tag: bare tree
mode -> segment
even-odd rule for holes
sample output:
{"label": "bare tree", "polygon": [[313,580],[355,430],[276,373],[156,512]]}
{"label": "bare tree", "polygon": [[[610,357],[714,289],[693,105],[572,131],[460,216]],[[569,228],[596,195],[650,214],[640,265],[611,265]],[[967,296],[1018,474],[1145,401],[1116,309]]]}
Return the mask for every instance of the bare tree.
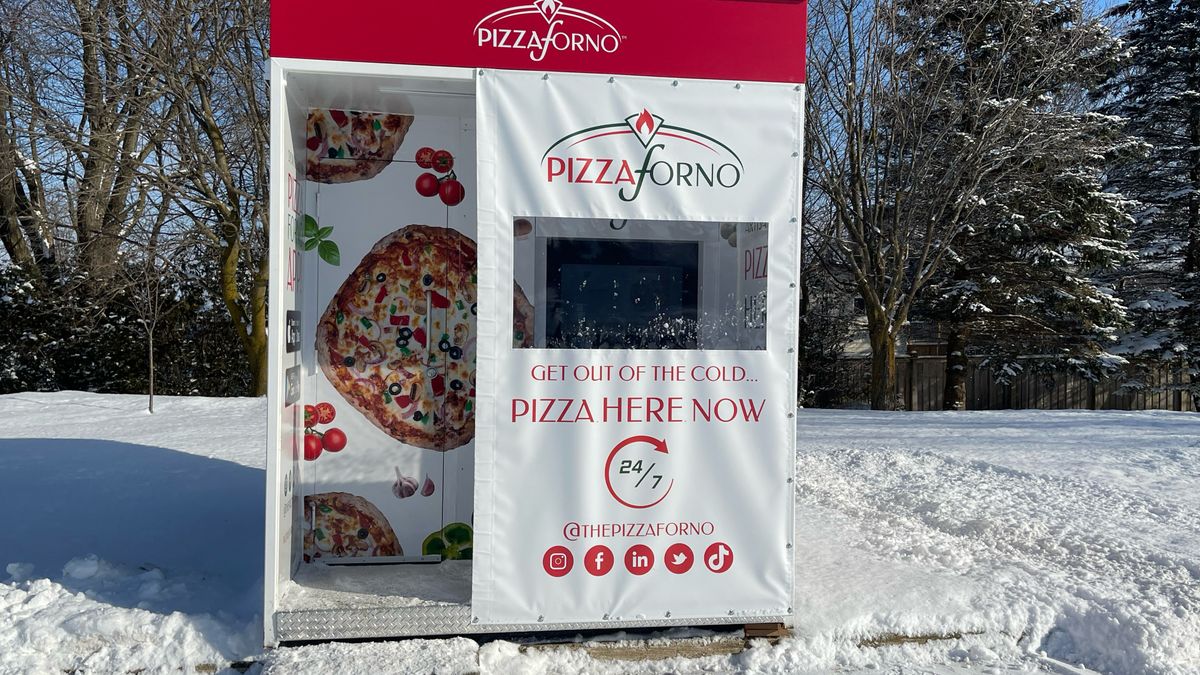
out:
{"label": "bare tree", "polygon": [[43,174],[39,168],[39,145],[28,132],[37,125],[33,106],[23,105],[14,90],[27,97],[36,89],[29,63],[29,52],[19,46],[18,36],[26,33],[23,29],[28,21],[26,13],[12,7],[0,10],[0,238],[10,261],[39,282],[43,273],[53,262],[53,229],[47,215]]}
{"label": "bare tree", "polygon": [[[823,232],[832,264],[847,275],[849,284],[863,301],[872,353],[870,400],[873,409],[897,408],[895,347],[920,293],[939,268],[975,208],[985,201],[990,187],[1036,139],[1023,130],[1030,101],[1045,90],[1038,83],[1064,65],[1060,56],[1045,48],[1037,61],[1031,58],[1018,86],[1009,75],[1013,54],[1031,47],[1018,31],[984,32],[986,4],[892,0],[819,0],[812,5],[809,79],[810,101],[808,128],[810,187],[828,201],[832,218]],[[957,25],[961,31],[978,30],[993,58],[972,64],[962,50],[948,49],[942,39],[946,25]]]}
{"label": "bare tree", "polygon": [[[35,280],[65,278],[68,271],[101,299],[127,284],[121,266],[122,251],[140,230],[160,224],[174,236],[186,231],[200,253],[213,257],[217,278],[196,280],[216,289],[250,365],[253,392],[266,391],[266,315],[268,211],[266,207],[268,111],[263,65],[266,54],[268,5],[266,0],[235,0],[219,3],[196,0],[18,0],[0,5],[0,240],[9,261]],[[136,244],[127,255],[140,254]]]}
{"label": "bare tree", "polygon": [[[69,234],[73,253],[70,264],[86,272],[90,283],[100,289],[114,274],[118,248],[134,224],[149,216],[152,187],[137,179],[150,154],[165,135],[167,122],[178,112],[165,97],[165,86],[152,64],[171,48],[170,25],[163,22],[163,5],[125,0],[44,0],[6,4],[0,14],[0,220],[7,222],[0,231],[11,259],[33,275],[35,263],[52,261],[54,241]],[[46,194],[48,183],[54,184],[55,197]],[[26,241],[17,243],[17,230]]]}
{"label": "bare tree", "polygon": [[147,360],[147,380],[148,412],[154,413],[156,370],[155,350],[159,326],[167,314],[182,306],[185,302],[178,294],[180,283],[184,275],[182,262],[195,248],[195,243],[185,234],[174,234],[166,226],[169,221],[169,196],[163,195],[164,203],[158,205],[157,216],[145,232],[138,233],[135,239],[126,244],[119,269],[124,285],[122,289],[135,313],[146,344]]}
{"label": "bare tree", "polygon": [[267,393],[267,300],[269,211],[267,207],[269,110],[263,64],[266,53],[268,5],[264,0],[233,0],[221,3],[186,2],[188,31],[179,34],[174,57],[157,65],[168,87],[170,97],[179,103],[182,114],[173,120],[167,151],[174,154],[174,162],[157,176],[161,190],[178,194],[203,244],[219,262],[219,294],[238,332],[251,372],[251,387],[256,395]]}

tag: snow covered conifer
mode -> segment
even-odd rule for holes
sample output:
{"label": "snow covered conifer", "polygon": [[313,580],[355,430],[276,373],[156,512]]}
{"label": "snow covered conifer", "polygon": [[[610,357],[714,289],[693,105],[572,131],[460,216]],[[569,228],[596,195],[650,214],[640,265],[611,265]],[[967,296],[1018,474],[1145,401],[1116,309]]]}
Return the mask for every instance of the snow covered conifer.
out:
{"label": "snow covered conifer", "polygon": [[[924,318],[939,322],[948,343],[944,408],[965,408],[968,355],[986,353],[1013,363],[1018,355],[1050,356],[1038,362],[1045,367],[1072,366],[1093,377],[1114,358],[1105,351],[1124,322],[1124,308],[1108,288],[1094,281],[1093,275],[1127,261],[1125,228],[1131,223],[1126,199],[1103,190],[1103,177],[1115,160],[1131,148],[1120,118],[1087,111],[1087,94],[1118,67],[1119,43],[1101,22],[1085,18],[1079,5],[1065,0],[974,2],[955,2],[958,11],[940,11],[936,22],[925,21],[926,2],[910,3],[908,30],[935,33],[938,50],[926,58],[957,61],[945,82],[931,83],[945,100],[945,114],[930,120],[947,134],[973,139],[999,135],[1015,150],[980,184],[976,206],[965,215],[942,267],[926,289],[919,309]],[[1018,105],[1018,112],[1006,125],[996,125],[992,107]],[[1017,47],[1000,50],[995,45],[1016,40]],[[1048,59],[1057,66],[1043,68]]]}
{"label": "snow covered conifer", "polygon": [[[961,257],[959,240],[988,220],[977,214],[1027,174],[1032,182],[1058,180],[1083,198],[1093,193],[1089,180],[1105,163],[1094,161],[1081,134],[1098,133],[1106,120],[1083,117],[1071,103],[1082,99],[1081,86],[1104,78],[1120,48],[1102,23],[1085,18],[1079,4],[1065,0],[865,0],[812,4],[809,131],[811,188],[829,201],[834,216],[824,236],[833,266],[847,271],[863,304],[872,354],[871,406],[886,409],[895,407],[895,340],[947,261]],[[1091,237],[1120,239],[1111,220],[1090,226]],[[1088,168],[1074,176],[1062,154],[1084,158]],[[1057,253],[1083,267],[1082,256],[1062,241]]]}
{"label": "snow covered conifer", "polygon": [[1128,304],[1137,329],[1124,345],[1130,354],[1151,362],[1183,360],[1190,372],[1189,391],[1194,403],[1200,407],[1200,3],[1193,0],[1130,0],[1111,9],[1112,15],[1129,21],[1124,37],[1129,53],[1129,66],[1110,80],[1105,89],[1109,112],[1129,118],[1129,131],[1142,139],[1148,148],[1145,159],[1112,176],[1111,185],[1140,202],[1131,242],[1139,255],[1138,261],[1122,270],[1118,288]]}

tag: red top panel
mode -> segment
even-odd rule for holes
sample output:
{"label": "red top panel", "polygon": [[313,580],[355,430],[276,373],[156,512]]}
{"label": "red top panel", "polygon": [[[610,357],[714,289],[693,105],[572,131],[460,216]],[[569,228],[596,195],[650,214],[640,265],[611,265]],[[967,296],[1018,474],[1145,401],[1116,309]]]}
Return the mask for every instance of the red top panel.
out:
{"label": "red top panel", "polygon": [[414,2],[399,0],[353,5],[362,9],[330,12],[329,0],[272,0],[271,5],[271,56],[346,61],[644,75],[650,76],[802,83],[804,79],[806,2],[801,0],[463,0],[456,2]]}

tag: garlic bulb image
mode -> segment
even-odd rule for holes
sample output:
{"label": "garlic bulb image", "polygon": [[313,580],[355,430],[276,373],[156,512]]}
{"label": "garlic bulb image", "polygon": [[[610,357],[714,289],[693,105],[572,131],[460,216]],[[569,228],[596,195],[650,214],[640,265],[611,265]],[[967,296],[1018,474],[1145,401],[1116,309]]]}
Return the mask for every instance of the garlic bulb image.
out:
{"label": "garlic bulb image", "polygon": [[413,496],[417,492],[418,484],[415,478],[403,475],[398,467],[395,468],[397,478],[392,487],[392,492],[397,498],[402,499]]}

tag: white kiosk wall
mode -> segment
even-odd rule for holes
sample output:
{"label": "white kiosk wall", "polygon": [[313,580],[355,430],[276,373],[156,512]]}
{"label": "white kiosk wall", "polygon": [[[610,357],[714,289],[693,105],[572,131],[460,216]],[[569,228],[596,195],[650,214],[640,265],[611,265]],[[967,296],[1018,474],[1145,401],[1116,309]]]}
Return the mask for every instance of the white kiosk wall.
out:
{"label": "white kiosk wall", "polygon": [[[290,578],[295,568],[299,511],[296,505],[299,497],[296,491],[302,427],[301,408],[303,385],[297,299],[302,282],[296,245],[303,195],[295,156],[302,147],[302,135],[297,132],[296,102],[288,97],[283,71],[278,64],[271,64],[271,95],[273,103],[271,117],[271,189],[270,220],[281,225],[273,228],[270,248],[269,331],[269,363],[267,446],[266,533],[264,581],[265,606],[269,612],[278,606],[280,581]],[[266,634],[269,641],[273,633],[273,626],[267,625]]]}

